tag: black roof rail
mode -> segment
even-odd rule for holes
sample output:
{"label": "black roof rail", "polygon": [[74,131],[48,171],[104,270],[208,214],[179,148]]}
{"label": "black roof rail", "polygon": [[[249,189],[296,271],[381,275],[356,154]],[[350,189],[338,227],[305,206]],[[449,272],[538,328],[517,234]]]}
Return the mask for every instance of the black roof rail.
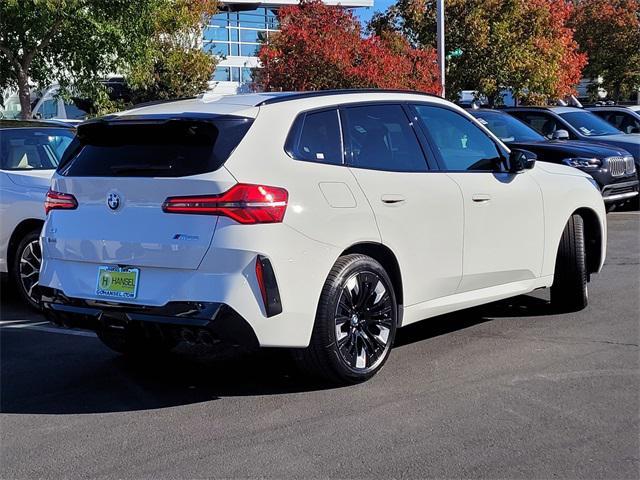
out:
{"label": "black roof rail", "polygon": [[[301,99],[328,96],[359,93],[399,93],[421,95],[437,98],[442,98],[437,95],[423,92],[399,89],[356,88],[354,89],[339,89],[319,90],[299,92],[282,93],[276,96],[264,100],[255,106],[261,106]],[[281,93],[279,92],[261,92],[264,93]]]}

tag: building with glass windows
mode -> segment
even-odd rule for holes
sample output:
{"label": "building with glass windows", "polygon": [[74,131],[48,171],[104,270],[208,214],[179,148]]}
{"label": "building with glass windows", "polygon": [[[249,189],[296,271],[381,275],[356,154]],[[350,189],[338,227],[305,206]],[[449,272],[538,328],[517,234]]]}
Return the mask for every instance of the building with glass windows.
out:
{"label": "building with glass windows", "polygon": [[[221,12],[214,16],[203,31],[203,48],[212,54],[219,56],[221,59],[215,71],[210,86],[215,93],[234,93],[252,90],[252,71],[260,66],[256,55],[261,43],[266,40],[278,29],[277,20],[277,9],[283,5],[299,3],[295,0],[287,0],[256,2],[244,0],[223,1],[221,5]],[[342,1],[326,0],[326,4],[346,8],[373,7],[373,0],[346,0]]]}

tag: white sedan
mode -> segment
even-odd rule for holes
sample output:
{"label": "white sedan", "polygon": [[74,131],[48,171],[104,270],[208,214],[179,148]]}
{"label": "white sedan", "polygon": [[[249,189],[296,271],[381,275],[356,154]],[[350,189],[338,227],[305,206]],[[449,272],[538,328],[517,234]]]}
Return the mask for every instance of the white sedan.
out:
{"label": "white sedan", "polygon": [[57,122],[15,121],[1,120],[0,125],[0,272],[9,273],[19,295],[33,308],[39,308],[39,297],[37,285],[41,260],[39,237],[45,217],[43,203],[51,178],[63,153],[74,137],[74,130],[68,126]]}

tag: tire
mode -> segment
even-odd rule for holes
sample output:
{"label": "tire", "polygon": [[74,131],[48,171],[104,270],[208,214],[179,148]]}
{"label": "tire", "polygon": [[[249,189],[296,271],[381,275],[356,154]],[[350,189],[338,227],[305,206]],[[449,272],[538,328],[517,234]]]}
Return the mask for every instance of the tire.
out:
{"label": "tire", "polygon": [[380,370],[388,358],[396,334],[398,310],[395,293],[388,274],[378,262],[368,256],[357,254],[340,257],[330,272],[322,290],[310,343],[308,348],[294,351],[294,357],[303,371],[334,383],[343,384],[352,384],[366,381]]}
{"label": "tire", "polygon": [[11,274],[13,282],[18,293],[23,302],[33,309],[39,311],[41,310],[41,295],[40,290],[37,285],[42,258],[39,240],[40,230],[33,230],[26,234],[19,243],[14,253],[11,269]]}
{"label": "tire", "polygon": [[161,356],[170,352],[177,344],[177,340],[161,335],[158,331],[158,335],[147,335],[145,331],[141,329],[128,328],[123,331],[100,330],[96,332],[98,337],[104,345],[116,352],[132,358],[146,357],[149,356],[154,357]]}
{"label": "tire", "polygon": [[584,225],[582,217],[574,214],[569,220],[563,232],[557,254],[553,284],[551,288],[551,307],[560,312],[573,312],[583,310],[588,305],[587,273]]}

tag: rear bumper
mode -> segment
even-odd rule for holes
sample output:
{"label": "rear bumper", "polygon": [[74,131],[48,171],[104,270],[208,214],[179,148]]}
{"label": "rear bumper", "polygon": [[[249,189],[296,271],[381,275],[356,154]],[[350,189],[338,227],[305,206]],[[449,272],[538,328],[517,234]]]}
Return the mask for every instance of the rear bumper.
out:
{"label": "rear bumper", "polygon": [[[342,249],[310,239],[285,224],[242,225],[220,217],[212,245],[197,269],[169,268],[145,264],[145,251],[153,246],[143,244],[127,259],[117,263],[109,256],[115,252],[104,247],[104,261],[79,260],[84,250],[64,252],[65,258],[57,258],[47,246],[47,238],[42,236],[43,262],[40,273],[39,285],[57,290],[72,299],[81,299],[92,305],[118,303],[123,304],[122,310],[137,312],[139,308],[161,308],[176,304],[222,304],[228,306],[248,323],[258,339],[260,347],[304,348],[309,344],[320,294],[328,273]],[[115,264],[140,268],[136,299],[107,299],[96,294],[99,266]],[[280,299],[281,313],[266,307],[257,276],[256,258],[268,258],[272,266],[273,281]],[[84,245],[95,250],[101,245],[99,240],[86,240]],[[276,294],[266,281],[267,297],[270,302]]]}
{"label": "rear bumper", "polygon": [[178,339],[189,338],[198,339],[202,331],[208,332],[213,343],[220,343],[252,349],[257,348],[259,343],[254,331],[245,319],[229,306],[223,303],[205,302],[171,302],[162,307],[124,304],[80,299],[67,297],[60,290],[43,287],[43,308],[46,319],[59,326],[97,331],[110,330],[125,330],[132,326],[162,330],[164,334],[172,336]]}

